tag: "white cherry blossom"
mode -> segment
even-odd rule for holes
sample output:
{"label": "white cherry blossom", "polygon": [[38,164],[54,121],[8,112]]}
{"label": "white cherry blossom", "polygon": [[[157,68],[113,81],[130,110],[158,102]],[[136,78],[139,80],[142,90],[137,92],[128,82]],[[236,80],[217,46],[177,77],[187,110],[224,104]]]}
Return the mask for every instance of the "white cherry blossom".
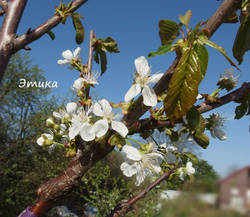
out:
{"label": "white cherry blossom", "polygon": [[73,114],[71,122],[72,124],[70,128],[69,129],[69,137],[71,140],[77,136],[79,134],[83,140],[88,142],[94,140],[95,136],[95,133],[93,129],[93,126],[89,123],[90,121],[91,116],[89,116],[89,113],[92,112],[92,108],[88,109],[90,110],[85,111],[84,108],[79,108],[76,114]]}
{"label": "white cherry blossom", "polygon": [[227,139],[227,137],[225,133],[222,129],[224,126],[225,118],[221,117],[219,114],[220,113],[215,113],[217,114],[212,114],[208,120],[209,124],[209,127],[210,133],[213,138],[217,138],[222,141]]}
{"label": "white cherry blossom", "polygon": [[83,82],[84,82],[90,85],[94,85],[98,84],[97,79],[99,76],[99,74],[97,73],[89,72],[85,74],[83,74]]}
{"label": "white cherry blossom", "polygon": [[67,51],[62,52],[62,57],[65,59],[61,60],[57,60],[59,61],[57,62],[60,66],[61,65],[71,64],[72,60],[78,60],[80,59],[81,49],[80,47],[77,47],[73,52],[69,50],[65,50]]}
{"label": "white cherry blossom", "polygon": [[126,155],[126,161],[122,163],[120,167],[122,171],[125,176],[130,177],[134,175],[136,175],[136,186],[139,186],[144,180],[146,176],[152,173],[160,173],[161,169],[160,165],[162,161],[163,157],[161,154],[153,152],[144,154],[140,153],[139,150],[134,147],[126,145],[122,149]]}
{"label": "white cherry blossom", "polygon": [[181,180],[184,180],[185,175],[193,175],[195,173],[195,169],[192,165],[192,162],[187,162],[186,167],[184,168],[179,168],[179,174],[180,172],[179,177]]}
{"label": "white cherry blossom", "polygon": [[126,137],[127,133],[128,135],[128,130],[126,126],[121,122],[119,121],[115,121],[115,119],[119,116],[115,115],[112,111],[112,108],[108,101],[106,99],[102,99],[94,104],[93,109],[93,113],[97,116],[102,117],[102,119],[95,122],[94,126],[93,126],[95,133],[98,138],[101,137],[105,135],[109,128],[109,124],[111,124],[111,128],[115,131],[119,133],[122,137]]}
{"label": "white cherry blossom", "polygon": [[73,114],[76,112],[77,108],[77,104],[73,102],[71,102],[66,105],[66,110],[64,109],[60,109],[59,112],[53,112],[53,116],[57,119],[61,120],[64,119],[69,119],[69,120],[71,119]]}
{"label": "white cherry blossom", "polygon": [[157,73],[151,76],[150,77],[151,71],[151,67],[149,67],[148,63],[145,57],[143,56],[142,56],[134,60],[136,61],[135,62],[136,72],[134,79],[134,83],[128,91],[125,96],[125,101],[127,102],[134,98],[135,97],[141,92],[142,92],[143,100],[144,105],[149,106],[155,106],[157,103],[157,95],[156,95],[154,90],[148,85],[151,83],[155,83],[159,81],[163,75],[163,73]]}
{"label": "white cherry blossom", "polygon": [[216,84],[218,85],[222,88],[224,88],[228,91],[229,91],[236,87],[237,85],[238,80],[239,76],[234,76],[234,70],[233,68],[229,68],[224,71],[224,76],[221,76],[218,83]]}
{"label": "white cherry blossom", "polygon": [[45,133],[41,135],[42,136],[38,138],[37,141],[36,141],[39,146],[43,146],[43,145],[51,143],[52,144],[53,139],[53,135],[46,133]]}

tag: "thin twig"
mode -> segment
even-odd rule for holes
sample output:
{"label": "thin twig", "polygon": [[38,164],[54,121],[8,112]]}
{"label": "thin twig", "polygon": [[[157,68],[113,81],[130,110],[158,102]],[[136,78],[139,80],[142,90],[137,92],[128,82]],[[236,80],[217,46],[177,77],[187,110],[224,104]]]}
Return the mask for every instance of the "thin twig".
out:
{"label": "thin twig", "polygon": [[[88,60],[88,64],[87,62],[88,66],[87,72],[90,76],[92,74],[92,70],[93,56],[93,38],[95,37],[94,32],[92,29],[89,34],[89,49]],[[86,100],[89,96],[90,92],[90,88],[89,86],[86,90]],[[83,73],[82,71],[81,73]]]}
{"label": "thin twig", "polygon": [[139,200],[145,197],[149,191],[153,189],[153,188],[159,184],[164,180],[168,179],[171,174],[177,169],[179,168],[179,166],[175,166],[174,168],[170,170],[165,173],[160,177],[152,183],[146,188],[138,194],[138,195],[131,199],[121,204],[119,204],[112,210],[110,214],[105,217],[118,217],[125,214],[127,212],[128,212],[131,207]]}
{"label": "thin twig", "polygon": [[[48,32],[53,28],[57,26],[61,21],[61,17],[57,15],[55,15],[42,24],[27,34],[27,33],[22,35],[15,39],[14,45],[15,51],[17,51],[21,49],[25,46],[34,41],[38,39],[42,36]],[[82,5],[88,1],[89,0],[75,0],[72,5],[73,9],[72,8],[72,12],[79,8]]]}

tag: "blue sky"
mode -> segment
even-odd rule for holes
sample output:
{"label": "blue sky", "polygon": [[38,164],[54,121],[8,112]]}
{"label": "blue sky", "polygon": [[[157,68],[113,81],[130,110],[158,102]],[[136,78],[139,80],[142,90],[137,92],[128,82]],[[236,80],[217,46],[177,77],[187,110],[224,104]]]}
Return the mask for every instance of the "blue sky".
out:
{"label": "blue sky", "polygon": [[[202,19],[205,20],[211,16],[220,4],[217,0],[207,1],[199,1],[195,0],[183,1],[172,1],[160,0],[154,1],[132,0],[123,1],[111,0],[102,1],[98,0],[90,0],[77,11],[84,16],[83,22],[86,32],[86,41],[81,45],[82,51],[83,62],[87,61],[88,49],[88,33],[93,28],[98,38],[104,38],[110,36],[118,42],[120,53],[108,55],[108,68],[103,77],[99,78],[99,84],[94,91],[98,96],[103,97],[113,102],[118,102],[123,100],[124,95],[132,83],[134,67],[134,59],[140,56],[147,56],[148,52],[157,49],[160,45],[160,41],[158,35],[158,21],[161,19],[170,19],[178,21],[178,14],[184,14],[189,8],[194,12],[191,21],[191,25],[194,25]],[[249,117],[245,117],[238,121],[233,120],[235,104],[231,103],[222,108],[215,110],[220,112],[229,119],[226,123],[228,139],[222,142],[211,138],[211,143],[207,150],[202,151],[202,158],[208,161],[223,176],[228,172],[228,168],[233,165],[239,167],[250,164],[249,153],[250,155],[250,148]],[[68,92],[74,81],[78,76],[78,72],[68,70],[67,67],[57,65],[57,60],[61,58],[61,52],[67,49],[74,50],[77,46],[74,40],[74,30],[72,26],[71,19],[68,19],[65,26],[59,25],[53,31],[56,36],[54,42],[46,35],[39,40],[34,42],[29,46],[33,49],[29,52],[32,58],[44,71],[43,73],[49,81],[58,81],[58,88],[53,90],[53,94],[58,97],[62,97]],[[29,27],[35,28],[53,15],[55,5],[59,4],[59,0],[45,0],[43,1],[29,1],[20,24],[18,34],[26,32]],[[207,75],[201,84],[200,89],[200,93],[211,93],[215,88],[220,75],[225,69],[231,67],[221,54],[212,49],[208,48],[210,56]],[[224,47],[228,53],[231,58],[232,56],[231,48],[239,24],[224,24],[214,35],[211,40]],[[152,67],[152,72],[165,71],[174,59],[175,54],[168,54],[168,55],[150,58],[149,62]],[[243,64],[240,67],[242,72],[236,71],[236,74],[240,75],[240,84],[244,81],[249,81],[250,56],[250,52],[245,55]],[[94,66],[93,70],[100,71],[100,66]]]}

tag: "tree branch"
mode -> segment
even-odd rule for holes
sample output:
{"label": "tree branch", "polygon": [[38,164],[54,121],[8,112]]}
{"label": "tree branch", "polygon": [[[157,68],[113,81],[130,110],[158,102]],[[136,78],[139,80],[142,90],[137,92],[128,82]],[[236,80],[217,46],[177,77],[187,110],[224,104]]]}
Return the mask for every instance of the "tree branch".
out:
{"label": "tree branch", "polygon": [[[210,19],[209,19],[208,23],[204,26],[203,31],[207,32],[210,38],[228,16],[236,9],[240,6],[241,0],[225,0]],[[142,100],[142,96],[140,96],[136,102],[136,104],[133,109],[134,110],[129,111],[127,115],[124,116],[123,121],[129,126],[138,120],[141,116],[147,112],[150,107],[148,107],[144,105]],[[167,71],[166,71],[164,75],[154,87],[154,89],[157,95],[162,93],[163,91],[167,90],[170,80],[179,61],[179,58],[177,57]]]}
{"label": "tree branch", "polygon": [[118,217],[125,214],[127,212],[128,212],[131,207],[139,200],[146,196],[149,191],[153,189],[153,188],[159,184],[164,180],[169,178],[169,176],[180,166],[175,166],[174,168],[165,173],[155,181],[151,184],[145,189],[138,194],[138,195],[131,199],[121,204],[119,204],[112,210],[110,214],[105,217]]}
{"label": "tree branch", "polygon": [[[217,102],[206,102],[208,101],[203,102],[196,106],[197,109],[202,113],[204,113],[212,110],[233,101],[238,100],[250,93],[250,82],[246,83],[243,83],[241,87],[219,98]],[[129,133],[129,134],[140,133],[147,130],[161,128],[171,126],[171,124],[170,120],[158,121],[151,118],[147,118],[145,119],[141,119],[134,123]]]}
{"label": "tree branch", "polygon": [[2,26],[0,33],[0,81],[2,80],[4,73],[10,58],[13,52],[13,41],[16,37],[16,33],[22,14],[27,2],[27,0],[9,0],[8,3],[8,7]]}
{"label": "tree branch", "polygon": [[[15,52],[23,48],[30,43],[38,39],[49,31],[53,28],[57,26],[61,21],[61,17],[57,15],[55,15],[49,19],[45,22],[30,32],[22,35],[15,39],[14,44]],[[75,0],[72,5],[73,9],[72,8],[72,12],[79,8],[82,5],[88,1],[89,0]]]}

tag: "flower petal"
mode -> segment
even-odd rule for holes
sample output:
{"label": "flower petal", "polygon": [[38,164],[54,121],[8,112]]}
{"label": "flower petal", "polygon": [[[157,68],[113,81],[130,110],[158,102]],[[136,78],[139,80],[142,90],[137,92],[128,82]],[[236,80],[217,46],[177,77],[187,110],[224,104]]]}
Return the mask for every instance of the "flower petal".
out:
{"label": "flower petal", "polygon": [[76,125],[72,125],[69,129],[69,136],[70,140],[74,139],[76,135],[78,135],[80,130],[80,126]]}
{"label": "flower petal", "polygon": [[157,153],[149,153],[145,155],[144,154],[143,162],[147,168],[153,172],[158,173],[162,170],[161,169],[160,165],[163,159],[163,156],[161,154]]}
{"label": "flower petal", "polygon": [[130,88],[126,94],[124,100],[125,98],[125,102],[128,102],[129,101],[138,95],[141,91],[141,89],[140,84],[133,84]]}
{"label": "flower petal", "polygon": [[63,117],[63,115],[62,114],[57,112],[53,112],[53,117],[54,117],[58,119],[62,119]]}
{"label": "flower petal", "polygon": [[93,113],[97,116],[103,117],[104,115],[104,113],[101,106],[98,102],[95,102],[93,106]]}
{"label": "flower petal", "polygon": [[105,135],[108,130],[109,126],[108,125],[108,121],[105,119],[101,119],[103,120],[98,120],[93,126],[93,130],[96,136],[99,138]]}
{"label": "flower petal", "polygon": [[137,163],[136,166],[137,166],[136,181],[135,185],[138,186],[143,182],[146,176],[144,169],[141,167],[139,163]]}
{"label": "flower petal", "polygon": [[84,85],[84,79],[82,77],[78,78],[78,79],[74,81],[73,87],[78,90],[82,88]]}
{"label": "flower petal", "polygon": [[36,141],[39,146],[43,146],[43,145],[45,141],[43,137],[42,136],[38,138],[37,141]]}
{"label": "flower petal", "polygon": [[76,103],[72,102],[71,102],[66,105],[66,109],[67,113],[70,113],[71,114],[76,111],[77,105]]}
{"label": "flower petal", "polygon": [[227,139],[227,137],[224,131],[217,127],[214,129],[214,136],[218,138],[219,140],[223,140],[222,141]]}
{"label": "flower petal", "polygon": [[128,135],[128,130],[126,126],[121,122],[117,121],[112,121],[111,124],[112,129],[119,133],[122,137],[126,137],[127,133]]}
{"label": "flower petal", "polygon": [[134,161],[139,161],[143,158],[142,157],[139,151],[135,147],[127,145],[124,145],[122,151],[126,152],[125,153],[127,158]]}
{"label": "flower petal", "polygon": [[131,164],[131,165],[126,162],[123,162],[120,167],[121,170],[125,176],[130,177],[137,173],[137,169],[136,164],[138,163],[135,163]]}
{"label": "flower petal", "polygon": [[110,104],[106,99],[103,99],[99,101],[99,103],[102,107],[103,112],[106,114],[110,114],[112,112],[112,108]]}
{"label": "flower petal", "polygon": [[83,124],[80,130],[80,135],[83,140],[89,142],[87,141],[91,141],[95,139],[95,133],[92,126],[88,123],[84,123],[86,124]]}
{"label": "flower petal", "polygon": [[65,65],[70,63],[70,61],[66,59],[62,60],[58,60],[57,63],[60,65]]}
{"label": "flower petal", "polygon": [[67,51],[62,52],[62,57],[65,59],[69,61],[71,61],[71,60],[73,57],[73,55],[71,51],[69,50],[65,50]]}
{"label": "flower petal", "polygon": [[157,104],[157,97],[153,89],[151,88],[147,85],[145,85],[142,91],[143,99],[143,101],[144,105],[153,107],[154,106]]}
{"label": "flower petal", "polygon": [[79,57],[81,53],[81,49],[82,48],[78,47],[74,50],[73,57],[75,58],[79,58]]}
{"label": "flower petal", "polygon": [[162,73],[157,73],[149,77],[149,83],[155,83],[159,81],[164,74]]}
{"label": "flower petal", "polygon": [[139,57],[134,61],[137,73],[141,76],[146,76],[150,74],[151,72],[151,67],[149,67],[147,59],[143,56]]}

